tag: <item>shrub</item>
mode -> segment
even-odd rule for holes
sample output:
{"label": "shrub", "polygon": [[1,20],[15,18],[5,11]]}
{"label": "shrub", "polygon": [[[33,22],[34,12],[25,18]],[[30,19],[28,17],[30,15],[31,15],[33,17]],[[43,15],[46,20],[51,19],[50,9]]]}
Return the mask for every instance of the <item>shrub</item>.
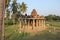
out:
{"label": "shrub", "polygon": [[13,25],[13,21],[11,20],[4,20],[4,24],[7,25]]}

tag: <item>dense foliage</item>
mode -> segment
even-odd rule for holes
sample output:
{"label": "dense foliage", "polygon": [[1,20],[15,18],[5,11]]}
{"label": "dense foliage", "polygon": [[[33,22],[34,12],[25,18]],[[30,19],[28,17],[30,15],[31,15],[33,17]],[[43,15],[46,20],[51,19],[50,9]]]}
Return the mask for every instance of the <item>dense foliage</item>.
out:
{"label": "dense foliage", "polygon": [[4,24],[7,25],[13,25],[13,21],[11,20],[4,20]]}
{"label": "dense foliage", "polygon": [[[8,24],[10,19],[11,19],[13,23],[13,24],[18,23],[19,17],[23,14],[21,13],[25,13],[27,9],[26,5],[23,1],[21,4],[16,2],[18,1],[16,0],[12,0],[14,1],[10,0],[9,1],[7,0],[6,1],[6,6],[7,4],[5,11],[6,11],[5,14],[6,14],[5,17],[6,15],[5,19],[5,21],[6,19]],[[11,4],[11,2],[12,2],[12,3]],[[6,23],[5,22],[5,24],[6,24]]]}
{"label": "dense foliage", "polygon": [[56,21],[60,21],[60,16],[54,15],[50,14],[52,15],[45,16],[46,20],[51,20]]}

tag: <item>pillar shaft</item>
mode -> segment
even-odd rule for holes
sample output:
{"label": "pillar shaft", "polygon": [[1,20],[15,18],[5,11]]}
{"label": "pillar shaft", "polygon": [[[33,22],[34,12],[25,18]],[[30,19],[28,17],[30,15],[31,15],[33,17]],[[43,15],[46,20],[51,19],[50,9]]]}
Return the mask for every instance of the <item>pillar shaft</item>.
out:
{"label": "pillar shaft", "polygon": [[39,25],[39,20],[37,20],[37,28]]}
{"label": "pillar shaft", "polygon": [[35,20],[33,18],[33,23],[32,30],[34,26],[35,28]]}
{"label": "pillar shaft", "polygon": [[38,27],[38,20],[36,20],[36,27]]}
{"label": "pillar shaft", "polygon": [[21,19],[20,21],[20,29],[21,27]]}
{"label": "pillar shaft", "polygon": [[41,22],[40,26],[42,27],[42,20],[40,20],[40,24]]}
{"label": "pillar shaft", "polygon": [[44,26],[43,19],[42,21],[42,28]]}
{"label": "pillar shaft", "polygon": [[29,28],[30,21],[29,19],[28,22],[28,26]]}
{"label": "pillar shaft", "polygon": [[39,21],[39,28],[40,26],[41,24],[39,19]]}
{"label": "pillar shaft", "polygon": [[45,19],[44,21],[44,28],[45,26]]}

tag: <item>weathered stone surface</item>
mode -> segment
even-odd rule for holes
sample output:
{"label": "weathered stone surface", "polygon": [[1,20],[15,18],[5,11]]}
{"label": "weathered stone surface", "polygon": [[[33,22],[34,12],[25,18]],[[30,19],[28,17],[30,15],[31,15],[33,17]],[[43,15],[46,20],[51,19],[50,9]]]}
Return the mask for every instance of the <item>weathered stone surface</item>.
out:
{"label": "weathered stone surface", "polygon": [[31,11],[31,16],[35,17],[36,15],[37,17],[37,12],[34,8],[32,12]]}
{"label": "weathered stone surface", "polygon": [[[36,10],[34,8],[30,16],[29,15],[29,18],[27,14],[28,19],[27,17],[26,19],[27,21],[27,25],[24,25],[24,28],[19,27],[20,29],[19,30],[26,32],[37,32],[43,30],[44,30],[45,26],[44,28],[45,24],[45,20],[44,16],[40,16],[38,15]],[[20,20],[24,19],[23,20],[26,18],[21,18]],[[20,25],[21,25],[21,24],[20,23]]]}

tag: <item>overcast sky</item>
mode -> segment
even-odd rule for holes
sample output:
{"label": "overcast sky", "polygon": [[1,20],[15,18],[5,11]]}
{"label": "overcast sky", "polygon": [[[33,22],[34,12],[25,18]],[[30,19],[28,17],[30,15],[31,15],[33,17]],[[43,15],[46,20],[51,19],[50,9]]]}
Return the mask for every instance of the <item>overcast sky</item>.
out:
{"label": "overcast sky", "polygon": [[60,15],[60,0],[17,0],[18,3],[22,3],[23,2],[28,5],[25,5],[29,8],[27,8],[27,12],[25,13],[30,14],[32,13],[30,12],[34,9],[36,9],[36,10],[39,15],[44,15],[53,14]]}

